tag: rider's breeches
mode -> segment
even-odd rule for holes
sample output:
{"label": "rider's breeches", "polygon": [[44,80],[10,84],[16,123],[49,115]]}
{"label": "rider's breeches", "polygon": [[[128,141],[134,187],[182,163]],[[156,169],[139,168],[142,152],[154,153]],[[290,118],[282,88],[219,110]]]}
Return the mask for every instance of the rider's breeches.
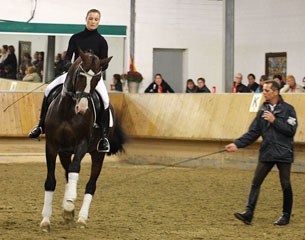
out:
{"label": "rider's breeches", "polygon": [[[107,90],[103,79],[101,75],[101,78],[98,83],[96,87],[96,90],[98,94],[99,94],[103,101],[104,107],[104,109],[107,109],[109,106],[109,98]],[[65,79],[66,79],[67,73],[66,73],[62,75],[53,80],[47,87],[45,91],[45,97],[49,97],[48,96],[52,90],[53,89],[57,86],[64,83]]]}

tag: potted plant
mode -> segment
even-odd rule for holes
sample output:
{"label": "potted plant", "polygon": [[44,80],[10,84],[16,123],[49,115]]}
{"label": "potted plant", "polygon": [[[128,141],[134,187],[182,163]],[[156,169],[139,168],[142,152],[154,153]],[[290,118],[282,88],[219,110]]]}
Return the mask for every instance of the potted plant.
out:
{"label": "potted plant", "polygon": [[138,93],[140,81],[141,83],[143,79],[143,77],[140,72],[134,71],[130,71],[126,73],[128,74],[123,74],[122,79],[123,79],[127,80],[128,88],[129,93]]}

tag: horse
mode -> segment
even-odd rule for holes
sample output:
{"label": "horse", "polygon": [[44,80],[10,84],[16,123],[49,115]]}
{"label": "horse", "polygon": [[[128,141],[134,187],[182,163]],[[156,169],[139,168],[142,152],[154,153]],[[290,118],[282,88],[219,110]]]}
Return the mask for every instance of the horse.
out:
{"label": "horse", "polygon": [[[101,172],[105,154],[97,151],[97,145],[101,135],[101,130],[96,127],[97,110],[94,103],[100,103],[99,108],[103,111],[103,106],[102,101],[97,101],[95,90],[103,72],[101,70],[104,65],[109,63],[112,58],[100,59],[92,53],[85,53],[79,49],[79,58],[73,63],[69,69],[61,91],[54,98],[49,106],[45,121],[45,133],[46,143],[45,147],[46,155],[47,175],[44,187],[45,189],[44,202],[42,213],[43,218],[40,224],[42,230],[48,232],[51,225],[50,220],[52,213],[52,202],[56,184],[55,172],[56,160],[58,154],[61,164],[65,171],[66,185],[63,203],[63,214],[64,222],[70,225],[74,223],[74,212],[75,208],[74,203],[77,197],[77,185],[80,169],[81,161],[87,152],[91,155],[91,174],[89,180],[86,185],[82,206],[79,212],[77,223],[82,227],[86,227],[91,202],[96,189],[96,183]],[[124,138],[124,134],[118,122],[115,117],[114,111],[112,106],[110,106],[111,120],[113,126],[109,128],[108,138],[110,143],[110,151],[108,155],[123,151]]]}

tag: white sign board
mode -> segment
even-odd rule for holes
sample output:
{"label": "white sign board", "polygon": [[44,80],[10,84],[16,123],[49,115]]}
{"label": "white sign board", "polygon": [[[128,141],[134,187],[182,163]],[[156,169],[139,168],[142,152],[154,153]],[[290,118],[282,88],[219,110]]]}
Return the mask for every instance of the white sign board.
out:
{"label": "white sign board", "polygon": [[254,94],[252,99],[250,107],[249,112],[258,112],[259,108],[260,108],[260,104],[263,94],[259,93],[260,94]]}

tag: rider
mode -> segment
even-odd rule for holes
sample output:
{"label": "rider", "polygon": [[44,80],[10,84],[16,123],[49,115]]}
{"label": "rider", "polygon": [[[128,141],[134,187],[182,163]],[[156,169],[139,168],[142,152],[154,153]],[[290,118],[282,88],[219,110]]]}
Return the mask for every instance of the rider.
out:
{"label": "rider", "polygon": [[[86,27],[83,31],[73,35],[70,39],[65,59],[65,65],[67,69],[71,64],[71,60],[74,53],[74,60],[78,59],[79,53],[79,48],[83,51],[91,51],[101,59],[108,57],[108,45],[104,37],[99,34],[97,30],[100,20],[101,15],[99,11],[100,10],[92,9],[87,12],[86,19]],[[102,138],[99,142],[97,148],[98,152],[109,152],[110,148],[110,145],[107,137],[109,125],[109,98],[106,87],[101,76],[101,79],[96,87],[96,90],[102,99],[104,106],[104,110],[101,117],[97,119],[99,119],[99,125],[102,129]],[[41,109],[40,119],[38,124],[29,134],[29,138],[38,138],[40,134],[44,133],[44,122],[48,107],[47,102],[47,98],[50,93],[54,88],[63,83],[66,77],[67,73],[65,73],[57,78],[51,83],[48,86],[45,91],[45,95],[43,101]],[[108,68],[108,64],[106,64],[102,67],[102,71],[104,71]]]}

